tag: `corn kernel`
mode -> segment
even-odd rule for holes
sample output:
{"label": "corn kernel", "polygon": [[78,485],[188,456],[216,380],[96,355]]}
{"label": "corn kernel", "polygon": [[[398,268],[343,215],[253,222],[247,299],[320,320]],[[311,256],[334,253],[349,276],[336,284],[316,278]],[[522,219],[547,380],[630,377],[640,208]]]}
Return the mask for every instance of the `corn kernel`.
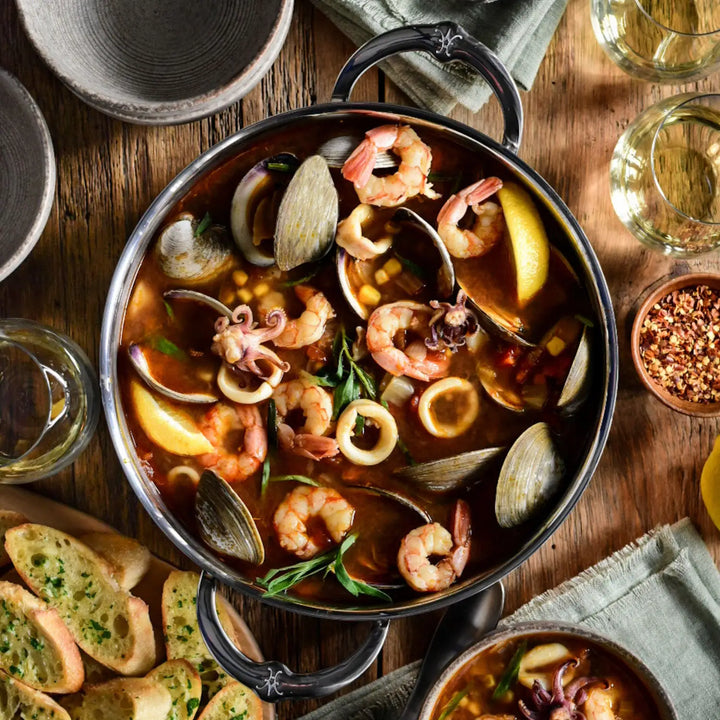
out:
{"label": "corn kernel", "polygon": [[221,293],[220,297],[220,301],[226,305],[231,306],[236,300],[236,292],[234,288],[229,287],[224,289]]}
{"label": "corn kernel", "polygon": [[258,298],[262,297],[270,291],[270,287],[268,283],[262,282],[255,286],[254,291],[254,296]]}
{"label": "corn kernel", "polygon": [[388,276],[393,277],[397,276],[401,274],[403,269],[402,264],[395,258],[391,258],[384,264],[382,269],[384,269]]}
{"label": "corn kernel", "polygon": [[249,278],[248,273],[242,270],[235,270],[232,274],[232,279],[236,286],[241,287],[245,285]]}
{"label": "corn kernel", "polygon": [[242,303],[246,304],[251,301],[253,297],[253,293],[249,289],[245,288],[241,288],[237,293],[239,298]]}
{"label": "corn kernel", "polygon": [[554,336],[551,340],[547,342],[546,347],[547,351],[553,356],[557,356],[566,348],[566,344],[560,337]]}
{"label": "corn kernel", "polygon": [[381,299],[381,292],[369,284],[364,284],[360,289],[358,293],[358,300],[365,305],[375,306],[379,304]]}
{"label": "corn kernel", "polygon": [[390,280],[390,277],[386,271],[382,268],[378,269],[374,275],[376,283],[379,285],[382,285],[386,283]]}

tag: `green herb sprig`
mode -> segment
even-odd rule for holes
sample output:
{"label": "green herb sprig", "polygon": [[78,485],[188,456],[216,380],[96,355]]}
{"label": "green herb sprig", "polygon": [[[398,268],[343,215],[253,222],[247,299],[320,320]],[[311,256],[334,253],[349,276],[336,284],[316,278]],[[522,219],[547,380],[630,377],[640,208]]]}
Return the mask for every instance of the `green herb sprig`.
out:
{"label": "green herb sprig", "polygon": [[153,336],[149,342],[150,347],[163,354],[181,360],[187,358],[186,353],[171,341],[162,336]]}
{"label": "green herb sprig", "polygon": [[207,211],[197,226],[194,235],[195,238],[199,237],[208,229],[212,222],[211,214]]}
{"label": "green herb sprig", "polygon": [[523,641],[514,654],[508,666],[502,676],[492,695],[492,699],[496,700],[503,697],[518,678],[521,661],[527,650],[527,641]]}
{"label": "green herb sprig", "polygon": [[458,706],[461,701],[469,692],[469,686],[456,692],[444,707],[438,719],[439,720],[446,720]]}
{"label": "green herb sprig", "polygon": [[343,556],[358,538],[357,532],[348,535],[338,548],[327,551],[309,560],[269,571],[264,577],[257,580],[258,584],[266,590],[265,597],[271,597],[281,594],[307,578],[323,572],[325,577],[330,573],[334,574],[339,583],[351,594],[355,597],[362,595],[371,596],[389,602],[393,601],[391,597],[381,590],[361,581],[352,578],[348,573],[343,563]]}

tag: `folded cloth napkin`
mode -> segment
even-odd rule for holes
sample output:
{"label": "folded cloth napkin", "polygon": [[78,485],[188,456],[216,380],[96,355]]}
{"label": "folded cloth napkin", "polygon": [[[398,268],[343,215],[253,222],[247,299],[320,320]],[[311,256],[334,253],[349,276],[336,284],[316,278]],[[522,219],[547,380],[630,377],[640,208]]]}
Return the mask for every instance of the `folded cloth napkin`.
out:
{"label": "folded cloth napkin", "polygon": [[[659,528],[572,579],[534,599],[500,623],[501,628],[532,620],[560,620],[587,626],[619,642],[637,655],[657,677],[672,699],[680,720],[715,720],[720,718],[720,576],[707,549],[688,519],[673,525]],[[413,663],[345,696],[306,716],[302,720],[390,720],[397,718],[412,688],[420,663]]]}
{"label": "folded cloth napkin", "polygon": [[[502,0],[488,4],[468,0],[330,0],[311,0],[343,33],[359,45],[376,35],[400,26],[454,21],[496,53],[505,64],[521,89],[530,90],[549,43],[566,7],[567,0]],[[474,113],[486,102],[491,93],[486,83],[473,71],[458,63],[442,65],[424,53],[407,53],[387,61],[383,68],[391,79],[417,104],[443,114],[449,113],[458,102]]]}

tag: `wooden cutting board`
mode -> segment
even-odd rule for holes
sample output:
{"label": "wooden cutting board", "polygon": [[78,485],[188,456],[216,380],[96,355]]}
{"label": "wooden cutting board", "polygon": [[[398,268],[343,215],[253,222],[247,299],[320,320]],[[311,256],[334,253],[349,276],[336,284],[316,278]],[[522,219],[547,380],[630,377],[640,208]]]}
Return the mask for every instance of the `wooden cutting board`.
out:
{"label": "wooden cutting board", "polygon": [[[96,518],[32,492],[9,486],[0,486],[0,509],[20,512],[32,522],[50,526],[74,536],[90,532],[118,532],[109,526]],[[152,555],[149,570],[139,584],[133,588],[131,592],[145,601],[150,609],[150,615],[159,645],[162,648],[161,630],[162,626],[161,609],[162,585],[174,566]],[[238,648],[253,660],[261,661],[263,658],[256,640],[239,614],[228,603],[227,607],[238,639]],[[263,720],[274,720],[275,716],[274,706],[263,702]]]}

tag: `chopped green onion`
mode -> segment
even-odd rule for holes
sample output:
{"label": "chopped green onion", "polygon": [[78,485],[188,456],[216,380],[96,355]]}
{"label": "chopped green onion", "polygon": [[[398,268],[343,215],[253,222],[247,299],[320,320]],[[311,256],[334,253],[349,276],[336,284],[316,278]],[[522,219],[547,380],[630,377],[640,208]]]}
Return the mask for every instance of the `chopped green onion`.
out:
{"label": "chopped green onion", "polygon": [[286,288],[290,288],[304,283],[310,280],[316,276],[321,269],[322,265],[316,265],[310,272],[304,276],[293,280],[289,280],[282,283],[281,286]]}
{"label": "chopped green onion", "polygon": [[424,281],[428,281],[428,274],[426,270],[413,261],[400,255],[400,254],[394,251],[394,254],[404,267],[421,280]]}
{"label": "chopped green onion", "polygon": [[194,233],[194,237],[198,237],[206,231],[210,225],[212,221],[210,213],[206,212],[199,224],[198,224]]}
{"label": "chopped green onion", "polygon": [[162,336],[155,336],[150,341],[150,345],[152,348],[165,355],[179,359],[183,359],[186,357],[186,353],[168,339]]}
{"label": "chopped green onion", "polygon": [[281,172],[290,172],[294,170],[288,163],[278,162],[268,162],[266,165],[266,169]]}
{"label": "chopped green onion", "polygon": [[492,699],[496,700],[504,696],[515,682],[519,674],[520,665],[527,648],[527,641],[523,641],[514,654],[508,666],[502,676],[492,695]]}
{"label": "chopped green onion", "polygon": [[276,482],[283,482],[288,481],[297,482],[316,487],[320,487],[319,483],[313,479],[303,475],[292,474],[288,475],[282,475],[269,477],[267,483]]}
{"label": "chopped green onion", "polygon": [[399,448],[405,457],[406,461],[408,465],[412,466],[417,464],[406,445],[398,435],[397,444]]}
{"label": "chopped green onion", "polygon": [[267,455],[263,463],[261,485],[261,497],[264,496],[266,490],[269,483],[270,475],[270,459]]}
{"label": "chopped green onion", "polygon": [[268,436],[268,444],[272,450],[277,450],[278,446],[277,423],[277,413],[275,400],[271,398],[268,404],[267,420]]}
{"label": "chopped green onion", "polygon": [[164,306],[167,314],[171,320],[174,320],[175,316],[174,312],[171,305],[169,304],[167,300],[164,300]]}
{"label": "chopped green onion", "polygon": [[574,317],[580,322],[587,327],[592,328],[594,327],[594,322],[590,319],[580,314],[576,314]]}
{"label": "chopped green onion", "polygon": [[365,417],[358,413],[356,417],[355,424],[355,430],[354,428],[355,435],[362,435],[364,431],[365,421]]}
{"label": "chopped green onion", "polygon": [[467,687],[455,693],[450,700],[445,706],[438,719],[439,720],[445,720],[457,708],[461,701],[469,692],[469,687]]}
{"label": "chopped green onion", "polygon": [[439,173],[431,172],[427,176],[428,181],[434,183],[443,182],[447,182],[458,179],[456,175],[443,175]]}

